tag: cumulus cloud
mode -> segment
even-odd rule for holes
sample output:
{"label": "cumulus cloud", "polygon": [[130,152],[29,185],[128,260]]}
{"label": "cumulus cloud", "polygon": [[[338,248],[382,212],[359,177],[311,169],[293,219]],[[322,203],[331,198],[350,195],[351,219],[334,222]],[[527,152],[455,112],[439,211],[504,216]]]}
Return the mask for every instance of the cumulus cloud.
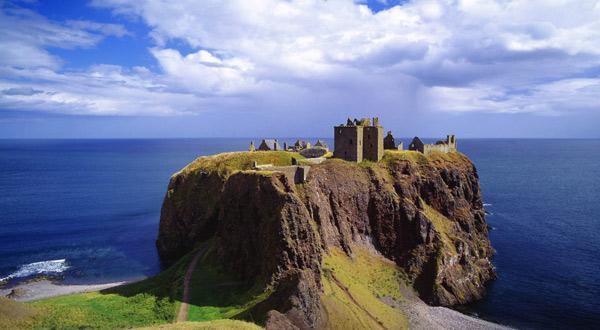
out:
{"label": "cumulus cloud", "polygon": [[[346,1],[228,1],[182,2],[156,1],[96,0],[95,5],[113,9],[115,13],[140,16],[151,28],[158,47],[152,51],[167,74],[189,81],[205,79],[207,88],[217,91],[243,89],[258,81],[306,86],[336,86],[359,75],[373,79],[359,79],[368,85],[385,76],[406,88],[407,76],[413,77],[414,88],[421,88],[432,100],[432,110],[453,111],[488,111],[503,112],[528,111],[559,112],[572,107],[554,108],[563,104],[538,98],[549,96],[545,88],[566,79],[578,78],[597,79],[586,75],[586,70],[598,66],[600,58],[600,5],[595,1],[414,1],[375,13],[363,4]],[[196,62],[181,63],[176,72],[163,55],[178,52],[167,48],[161,49],[167,40],[180,39],[199,49],[210,49],[227,57],[229,61],[242,61],[247,69],[215,70],[201,70]],[[342,91],[339,97],[352,97]]]}
{"label": "cumulus cloud", "polygon": [[[51,22],[27,10],[4,8],[0,22],[0,44],[11,46],[0,57],[4,72],[21,80],[2,82],[4,90],[27,87],[45,92],[28,95],[2,95],[0,106],[13,108],[52,109],[73,113],[96,114],[165,114],[198,113],[212,109],[226,111],[235,107],[280,115],[300,110],[316,114],[360,113],[373,108],[378,113],[413,111],[532,113],[555,115],[576,111],[595,111],[597,102],[594,98],[600,84],[600,3],[596,1],[571,1],[523,0],[507,1],[437,0],[411,1],[375,12],[361,1],[314,1],[236,0],[231,1],[95,0],[91,3],[98,8],[111,10],[117,18],[141,20],[150,28],[148,50],[158,64],[159,70],[98,66],[79,72],[60,71],[60,60],[47,51],[47,47],[92,47],[104,36],[127,36],[127,30],[121,25],[87,21]],[[173,47],[174,42],[184,42],[186,51]]]}

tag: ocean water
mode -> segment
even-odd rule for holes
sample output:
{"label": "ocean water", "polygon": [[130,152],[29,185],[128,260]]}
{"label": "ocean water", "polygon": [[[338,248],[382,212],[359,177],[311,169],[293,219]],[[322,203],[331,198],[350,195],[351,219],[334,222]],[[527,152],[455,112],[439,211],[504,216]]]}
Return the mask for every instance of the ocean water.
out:
{"label": "ocean water", "polygon": [[[11,284],[42,274],[58,276],[66,283],[97,283],[135,279],[154,274],[161,269],[154,244],[157,233],[161,204],[170,176],[198,156],[247,148],[249,139],[167,139],[163,140],[0,140],[0,278]],[[485,299],[466,308],[468,312],[493,321],[522,328],[600,328],[600,148],[600,140],[459,140],[459,148],[471,158],[478,168],[491,231],[492,244],[497,251],[494,261],[499,277],[491,284]]]}

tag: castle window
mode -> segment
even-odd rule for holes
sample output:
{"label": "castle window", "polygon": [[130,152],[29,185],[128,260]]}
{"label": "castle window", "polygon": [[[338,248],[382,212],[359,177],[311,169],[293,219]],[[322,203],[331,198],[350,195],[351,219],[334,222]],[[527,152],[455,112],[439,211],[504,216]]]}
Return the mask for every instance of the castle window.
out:
{"label": "castle window", "polygon": [[353,143],[352,139],[350,139],[349,142],[350,145],[354,144]]}

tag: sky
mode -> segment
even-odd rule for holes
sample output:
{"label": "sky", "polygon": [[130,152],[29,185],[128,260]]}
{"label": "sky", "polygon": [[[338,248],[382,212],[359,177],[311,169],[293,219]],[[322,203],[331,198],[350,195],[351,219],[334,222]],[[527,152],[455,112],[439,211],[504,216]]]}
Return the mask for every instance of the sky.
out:
{"label": "sky", "polygon": [[182,0],[0,1],[0,138],[165,138],[188,137],[331,137],[334,125],[345,122],[347,117],[379,117],[383,126],[398,136],[440,137],[450,133],[469,138],[543,137],[548,138],[600,138],[600,1],[572,0],[423,1],[261,0]]}

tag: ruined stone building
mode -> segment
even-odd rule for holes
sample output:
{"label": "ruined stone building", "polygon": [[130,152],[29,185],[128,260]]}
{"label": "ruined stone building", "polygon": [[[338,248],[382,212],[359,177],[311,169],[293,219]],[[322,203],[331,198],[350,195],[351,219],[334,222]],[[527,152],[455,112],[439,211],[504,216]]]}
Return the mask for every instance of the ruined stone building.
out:
{"label": "ruined stone building", "polygon": [[263,139],[260,145],[259,144],[258,150],[263,151],[275,151],[282,150],[280,145],[278,141],[275,139]]}
{"label": "ruined stone building", "polygon": [[293,148],[294,151],[298,151],[312,147],[310,146],[312,145],[308,142],[303,140],[297,140],[294,145]]}
{"label": "ruined stone building", "polygon": [[309,152],[310,155],[323,155],[327,153],[328,149],[327,145],[321,140],[317,140],[313,147],[310,142],[302,140],[297,140],[293,145],[289,145],[285,142],[283,142],[283,147],[277,139],[263,139],[258,148],[254,145],[254,141],[251,141],[248,150],[252,152],[257,150],[260,151],[280,151],[305,152]]}
{"label": "ruined stone building", "polygon": [[384,149],[389,150],[403,150],[403,143],[401,140],[396,146],[396,142],[393,136],[391,131],[388,131],[386,136],[384,139]]}
{"label": "ruined stone building", "polygon": [[328,150],[328,147],[326,143],[325,143],[319,139],[320,140],[317,140],[314,146],[315,147],[320,148],[324,148],[322,149]]}
{"label": "ruined stone building", "polygon": [[427,144],[423,143],[421,139],[417,137],[413,139],[409,146],[408,150],[418,151],[426,155],[433,151],[436,151],[445,153],[452,152],[457,150],[456,145],[456,140],[455,135],[447,135],[446,140],[440,140],[432,144]]}
{"label": "ruined stone building", "polygon": [[383,128],[379,123],[378,117],[374,117],[372,122],[367,117],[360,120],[354,119],[353,121],[348,119],[346,125],[344,124],[334,127],[334,157],[350,161],[361,162],[362,160],[379,161],[383,156],[384,151],[383,142]]}

